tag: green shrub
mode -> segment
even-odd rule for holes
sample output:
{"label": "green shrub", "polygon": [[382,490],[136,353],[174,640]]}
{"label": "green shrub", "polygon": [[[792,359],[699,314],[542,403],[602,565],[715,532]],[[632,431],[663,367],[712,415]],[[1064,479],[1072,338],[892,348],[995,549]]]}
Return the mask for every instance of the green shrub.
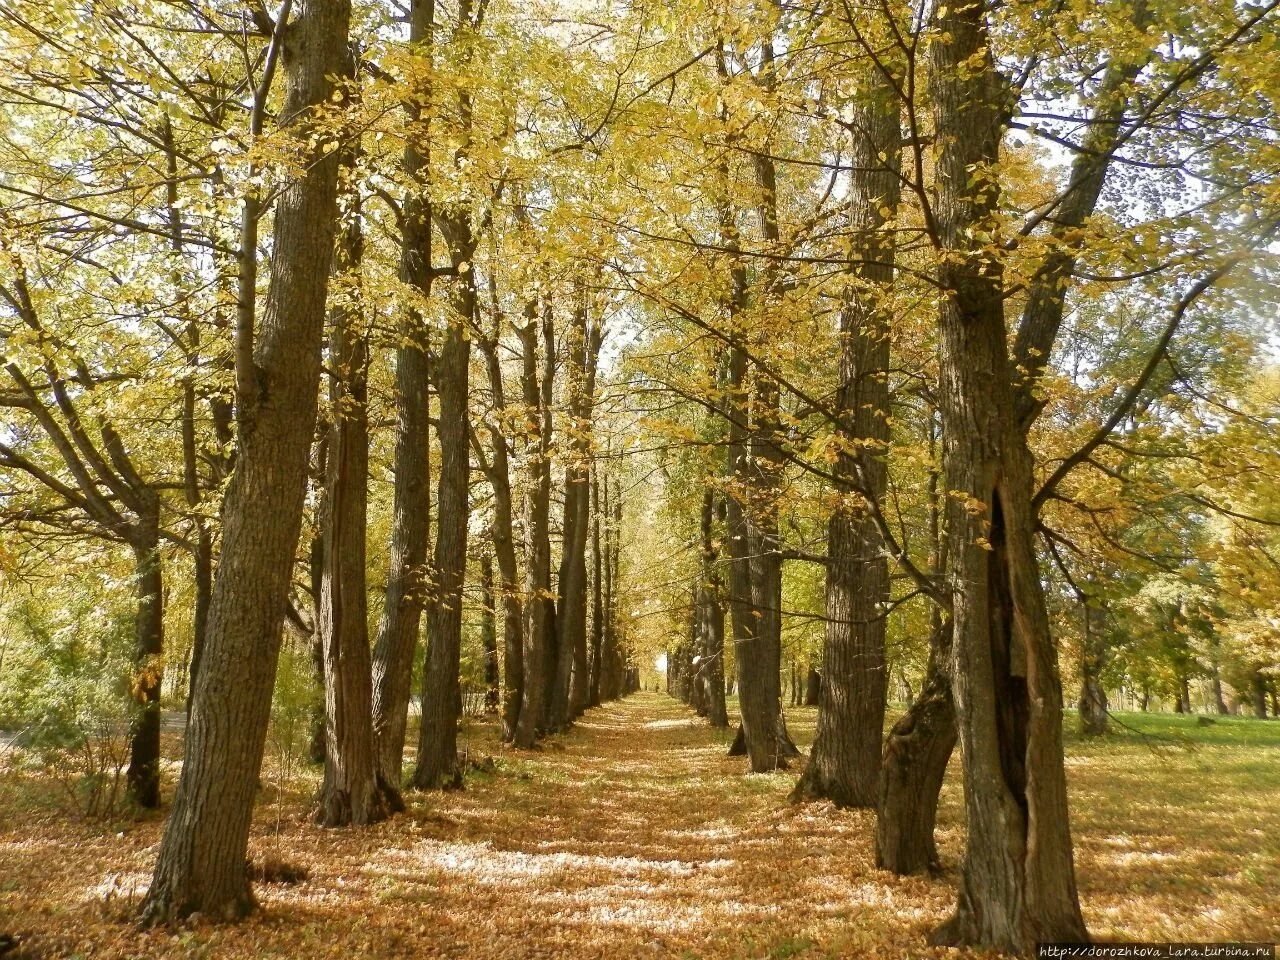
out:
{"label": "green shrub", "polygon": [[127,615],[95,607],[92,596],[50,614],[28,600],[11,606],[5,619],[6,653],[0,676],[0,728],[17,731],[12,744],[16,764],[48,776],[68,804],[87,816],[108,817],[118,813],[124,797],[124,772],[129,760],[128,739],[131,699],[129,695],[132,624]]}

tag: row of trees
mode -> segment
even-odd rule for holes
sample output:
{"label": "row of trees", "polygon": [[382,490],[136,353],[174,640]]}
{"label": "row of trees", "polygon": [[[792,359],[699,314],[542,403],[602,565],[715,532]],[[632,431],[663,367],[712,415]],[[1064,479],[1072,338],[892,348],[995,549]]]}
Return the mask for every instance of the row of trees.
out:
{"label": "row of trees", "polygon": [[[818,736],[796,794],[880,810],[877,843],[883,865],[907,873],[937,862],[931,832],[943,771],[961,742],[969,844],[956,913],[935,939],[1024,951],[1037,941],[1082,939],[1063,771],[1059,642],[1072,642],[1086,704],[1127,654],[1116,623],[1143,621],[1143,597],[1189,613],[1193,590],[1210,595],[1216,649],[1265,683],[1276,662],[1274,374],[1263,369],[1260,326],[1277,217],[1273,78],[1261,66],[1275,40],[1276,3],[987,4],[602,4],[595,10],[415,0],[402,10],[338,0],[286,0],[278,7],[113,0],[80,17],[77,5],[11,3],[3,12],[3,409],[0,443],[7,570],[26,583],[79,562],[129,563],[136,597],[132,793],[143,806],[159,804],[159,702],[175,624],[191,639],[184,765],[143,914],[152,923],[189,915],[240,916],[254,905],[243,864],[285,619],[315,635],[325,690],[325,774],[317,815],[330,826],[370,823],[398,807],[417,635],[426,626],[415,788],[456,784],[465,608],[485,612],[480,638],[507,739],[521,749],[639,682],[639,659],[672,646],[677,689],[718,725],[730,725],[725,676],[737,683],[741,749],[753,771],[780,769],[798,754],[785,727],[781,675],[787,631],[822,632]],[[883,736],[891,665],[914,694],[909,713]]]}

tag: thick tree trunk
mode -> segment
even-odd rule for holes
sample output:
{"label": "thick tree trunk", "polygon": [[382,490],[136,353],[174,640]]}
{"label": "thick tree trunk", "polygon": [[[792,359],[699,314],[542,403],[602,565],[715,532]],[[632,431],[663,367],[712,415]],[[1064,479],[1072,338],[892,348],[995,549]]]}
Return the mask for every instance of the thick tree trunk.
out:
{"label": "thick tree trunk", "polygon": [[136,607],[132,691],[134,707],[130,724],[129,765],[126,772],[127,793],[131,802],[143,808],[153,809],[160,807],[160,697],[163,669],[164,610],[163,605],[163,575],[158,546],[159,529],[158,514],[149,514],[137,524],[138,538],[133,547],[134,559]]}
{"label": "thick tree trunk", "polygon": [[[459,680],[462,610],[469,511],[470,450],[468,401],[469,389],[470,326],[476,310],[475,272],[467,269],[452,280],[449,295],[451,321],[441,353],[436,380],[440,407],[438,434],[441,454],[438,488],[438,514],[434,564],[436,595],[430,609],[429,644],[424,672],[419,746],[413,784],[417,789],[435,789],[457,782],[457,729],[460,716]],[[457,268],[472,261],[475,245],[466,216],[454,219],[439,217],[449,243],[451,260]]]}
{"label": "thick tree trunk", "polygon": [[[245,378],[255,387],[249,408],[240,410],[241,436],[236,465],[223,507],[223,547],[211,605],[207,636],[187,730],[184,765],[150,888],[140,910],[145,923],[181,919],[197,911],[214,920],[244,916],[255,904],[245,867],[248,833],[266,733],[283,620],[302,517],[308,455],[315,422],[326,292],[335,233],[337,152],[322,153],[318,143],[299,177],[281,190],[276,208],[272,276],[261,326]],[[350,8],[348,0],[302,0],[296,21],[288,27],[283,53],[289,89],[280,116],[306,140],[311,107],[330,101],[335,78],[351,70],[347,42]]]}
{"label": "thick tree trunk", "polygon": [[[396,427],[393,466],[394,483],[387,586],[373,657],[373,719],[379,780],[394,810],[403,808],[400,792],[408,710],[412,684],[412,669],[428,587],[428,556],[430,541],[430,473],[428,323],[416,306],[408,305],[401,320],[395,358]],[[428,298],[432,285],[432,226],[426,193],[413,191],[404,201],[399,277]],[[434,0],[412,0],[409,21],[409,42],[426,48],[422,55],[428,57],[433,28]],[[401,165],[410,183],[419,184],[428,163],[425,130],[422,137],[408,139]],[[408,108],[410,125],[422,123],[421,98],[411,98]]]}
{"label": "thick tree trunk", "polygon": [[937,624],[934,631],[926,674],[920,693],[904,716],[895,723],[886,739],[882,763],[876,837],[876,866],[900,874],[914,874],[940,867],[934,836],[937,806],[941,787],[958,735],[946,667],[951,654],[950,625]]}
{"label": "thick tree trunk", "polygon": [[797,798],[828,798],[840,807],[873,807],[877,804],[887,689],[885,657],[886,609],[890,596],[888,563],[878,530],[855,487],[877,502],[884,496],[887,480],[885,456],[890,438],[888,372],[890,357],[889,315],[880,301],[894,278],[894,243],[884,224],[895,212],[899,195],[899,100],[892,89],[876,89],[858,111],[851,153],[850,227],[859,240],[861,265],[852,270],[854,286],[841,313],[841,359],[837,401],[839,451],[834,468],[838,501],[828,522],[826,582],[826,624],[817,728],[810,760],[795,790]]}
{"label": "thick tree trunk", "polygon": [[[354,298],[355,303],[338,303],[331,311],[329,346],[331,423],[327,448],[323,497],[319,512],[321,536],[321,577],[316,602],[316,624],[323,650],[326,729],[324,778],[317,803],[316,820],[324,826],[366,825],[385,818],[389,809],[376,777],[372,715],[372,674],[368,629],[366,573],[367,503],[369,440],[367,375],[368,351],[366,335],[359,328],[357,296],[349,278],[343,299]],[[362,243],[357,210],[343,231],[335,263],[335,278],[360,270]],[[347,151],[344,162],[354,169],[354,157]]]}
{"label": "thick tree trunk", "polygon": [[985,0],[955,8],[937,8],[938,33],[931,45],[931,80],[937,136],[935,221],[942,249],[938,277],[945,296],[940,309],[940,400],[947,524],[946,585],[951,598],[953,633],[951,677],[964,763],[968,843],[956,914],[934,934],[934,943],[1030,952],[1036,942],[1086,940],[1075,883],[1062,746],[1061,692],[1035,550],[1031,455],[1013,420],[1013,376],[1007,348],[1001,264],[981,236],[990,229],[999,194],[987,165],[997,162],[1008,97],[990,53]]}

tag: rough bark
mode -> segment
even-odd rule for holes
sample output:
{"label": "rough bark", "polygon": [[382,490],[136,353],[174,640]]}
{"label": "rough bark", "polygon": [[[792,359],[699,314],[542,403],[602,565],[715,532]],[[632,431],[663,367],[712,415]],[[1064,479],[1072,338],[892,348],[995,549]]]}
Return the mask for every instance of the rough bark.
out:
{"label": "rough bark", "polygon": [[836,505],[828,521],[825,605],[826,620],[817,727],[809,762],[792,795],[798,798],[827,798],[842,807],[873,807],[877,804],[888,680],[885,661],[886,609],[890,596],[888,563],[877,528],[855,486],[878,504],[887,487],[885,456],[890,438],[888,373],[890,357],[889,316],[881,300],[894,278],[894,244],[884,222],[895,213],[899,195],[899,101],[893,89],[876,89],[858,109],[851,152],[850,228],[858,244],[859,265],[852,270],[851,287],[840,318],[840,374],[836,400],[838,454],[834,465]]}
{"label": "rough bark", "polygon": [[[522,389],[529,432],[526,442],[529,474],[524,500],[526,560],[524,618],[524,678],[521,707],[512,743],[525,750],[533,747],[541,724],[548,683],[548,654],[553,648],[554,603],[550,587],[550,542],[549,538],[550,474],[549,444],[551,431],[549,394],[550,384],[545,372],[539,384],[538,355],[538,319],[534,307],[526,311],[526,323],[517,329],[522,345]],[[549,313],[543,313],[544,350],[553,348],[554,338],[546,335],[550,322]]]}
{"label": "rough bark", "polygon": [[[493,335],[480,341],[487,371],[494,413],[487,421],[491,452],[485,469],[493,492],[493,515],[490,529],[498,571],[503,617],[503,698],[501,710],[504,740],[511,741],[514,737],[523,695],[524,665],[523,599],[515,545],[514,516],[507,437],[502,426],[502,414],[506,407],[505,391],[497,348],[499,330],[495,329]],[[494,314],[496,323],[502,312],[495,308]]]}
{"label": "rough bark", "polygon": [[904,876],[940,868],[934,834],[939,793],[958,735],[950,686],[946,673],[951,644],[949,624],[934,630],[926,675],[919,695],[890,731],[885,742],[880,784],[876,837],[876,866]]}
{"label": "rough bark", "polygon": [[[428,331],[426,318],[411,304],[401,319],[395,366],[396,427],[393,466],[394,484],[387,587],[373,655],[373,724],[376,741],[378,778],[394,809],[404,807],[399,795],[414,658],[427,591],[427,564],[430,536],[430,466]],[[426,297],[431,293],[432,228],[425,192],[412,192],[404,202],[399,277]],[[410,43],[430,45],[433,30],[434,0],[412,0],[410,12]],[[401,164],[409,180],[422,191],[421,178],[428,162],[426,129],[420,138],[409,138]],[[425,127],[419,100],[412,98],[408,107],[410,128]]]}
{"label": "rough bark", "polygon": [[999,197],[988,166],[997,160],[1009,95],[990,54],[985,0],[937,10],[938,33],[930,46],[931,88],[935,95],[936,164],[935,228],[943,257],[937,275],[945,295],[939,317],[944,482],[948,493],[946,587],[952,602],[953,635],[951,677],[964,763],[968,843],[956,914],[934,933],[934,943],[1030,952],[1037,941],[1078,941],[1087,938],[1076,891],[1061,737],[1061,692],[1033,540],[1032,463],[1025,437],[1013,424],[1013,373],[1008,354],[1000,261],[982,240]]}
{"label": "rough bark", "polygon": [[[438,484],[437,531],[434,560],[436,591],[430,610],[429,644],[423,678],[422,715],[414,787],[429,790],[452,784],[457,780],[457,728],[460,717],[459,679],[463,590],[469,513],[470,446],[468,418],[470,331],[477,304],[473,270],[459,270],[449,287],[450,322],[438,364],[436,381],[439,398],[439,441],[441,460]],[[455,269],[473,260],[475,247],[467,214],[455,217],[437,216],[448,242]]]}
{"label": "rough bark", "polygon": [[[348,279],[342,296],[331,311],[329,333],[330,413],[323,494],[319,512],[321,536],[321,573],[316,605],[316,625],[323,651],[325,703],[325,769],[316,812],[316,821],[325,826],[367,825],[386,817],[389,808],[376,778],[372,713],[372,672],[368,630],[366,570],[367,504],[369,443],[367,371],[368,355],[367,339],[358,319],[358,295],[354,280],[361,264],[363,242],[356,208],[343,228],[335,261],[335,276]],[[353,171],[355,158],[350,151],[344,151],[344,168]]]}
{"label": "rough bark", "polygon": [[[240,411],[240,448],[223,507],[223,547],[212,598],[206,642],[187,728],[183,769],[150,888],[140,910],[145,923],[176,920],[197,912],[214,919],[243,916],[255,903],[244,866],[251,815],[265,739],[283,619],[302,516],[309,448],[315,423],[326,290],[335,235],[337,152],[322,153],[318,144],[298,178],[284,187],[277,201],[272,271],[264,314],[247,374],[254,386],[250,408]],[[289,84],[281,121],[305,137],[310,108],[330,101],[335,78],[351,68],[346,42],[351,9],[348,0],[302,0],[297,20],[285,32],[283,59]]]}

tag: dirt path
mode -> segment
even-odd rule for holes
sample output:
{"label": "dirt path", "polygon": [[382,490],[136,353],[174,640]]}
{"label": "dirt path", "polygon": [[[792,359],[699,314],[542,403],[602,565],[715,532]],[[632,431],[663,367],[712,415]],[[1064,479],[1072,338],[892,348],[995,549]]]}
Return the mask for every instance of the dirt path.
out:
{"label": "dirt path", "polygon": [[893,877],[871,870],[870,815],[785,804],[791,774],[744,776],[741,761],[725,759],[727,739],[663,694],[643,693],[584,715],[572,731],[530,754],[501,748],[488,725],[471,726],[460,738],[474,758],[495,757],[494,771],[473,773],[461,793],[412,795],[410,811],[370,830],[323,831],[306,820],[308,784],[279,799],[268,790],[258,808],[251,850],[310,870],[303,884],[258,886],[264,911],[239,927],[196,924],[182,931],[137,933],[121,921],[147,882],[160,822],[126,825],[118,835],[72,821],[51,819],[37,838],[2,845],[8,875],[28,878],[4,898],[32,956],[313,958],[537,958],[918,956],[927,928],[943,914],[951,898],[947,882]]}
{"label": "dirt path", "polygon": [[[459,739],[488,771],[470,773],[465,792],[410,794],[410,811],[369,830],[321,830],[307,818],[317,773],[278,796],[268,780],[256,813],[251,853],[310,871],[303,883],[258,885],[263,911],[242,925],[138,933],[125,922],[150,876],[161,820],[107,824],[79,821],[29,798],[49,794],[48,782],[23,788],[0,781],[0,932],[25,935],[26,956],[113,958],[478,958],[830,958],[958,956],[924,948],[927,932],[950,910],[962,847],[955,778],[945,789],[939,838],[949,872],[937,878],[899,878],[873,869],[872,813],[786,803],[795,774],[745,775],[743,761],[724,757],[729,735],[713,731],[675,700],[645,692],[588,713],[572,730],[532,754],[505,749],[491,724],[468,725]],[[1068,762],[1081,890],[1090,929],[1102,939],[1274,940],[1280,899],[1280,820],[1268,782],[1280,745],[1235,744],[1224,720],[1196,751],[1154,753],[1137,741],[1071,746]],[[798,742],[808,744],[812,709],[794,711],[788,721]]]}

